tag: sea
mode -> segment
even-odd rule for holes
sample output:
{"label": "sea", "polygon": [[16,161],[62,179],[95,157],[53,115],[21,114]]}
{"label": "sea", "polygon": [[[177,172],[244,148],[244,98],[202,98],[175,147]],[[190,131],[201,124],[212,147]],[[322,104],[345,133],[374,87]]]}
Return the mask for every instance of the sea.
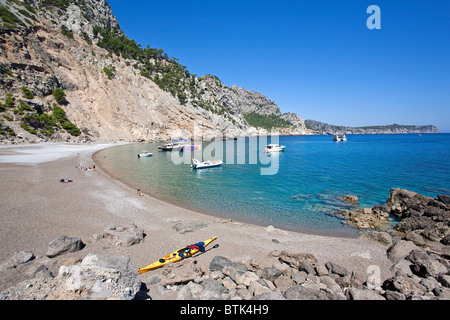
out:
{"label": "sea", "polygon": [[[198,150],[174,151],[170,152],[158,150],[162,143],[129,144],[102,150],[95,155],[96,163],[109,174],[132,187],[155,197],[182,207],[227,219],[301,232],[324,235],[351,237],[356,235],[356,231],[344,223],[339,214],[340,210],[386,204],[391,188],[403,188],[428,196],[435,197],[440,194],[450,194],[450,134],[383,134],[379,135],[347,135],[347,141],[334,142],[330,135],[304,136],[287,136],[257,137],[201,142]],[[219,167],[194,170],[190,161],[194,158],[201,160],[220,159],[225,163]],[[286,146],[283,152],[267,154],[263,148],[270,143],[276,143]],[[359,198],[359,205],[351,206],[339,197],[352,194]],[[152,157],[138,158],[137,154],[145,150],[153,153]]]}

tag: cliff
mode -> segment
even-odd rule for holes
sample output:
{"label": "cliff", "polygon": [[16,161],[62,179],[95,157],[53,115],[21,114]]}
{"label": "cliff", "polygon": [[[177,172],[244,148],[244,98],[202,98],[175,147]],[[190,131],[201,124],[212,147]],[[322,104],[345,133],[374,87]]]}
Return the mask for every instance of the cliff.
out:
{"label": "cliff", "polygon": [[[244,118],[245,114],[253,112],[288,119],[282,129],[282,134],[304,134],[309,133],[299,115],[282,114],[275,103],[261,94],[235,86],[227,87],[217,77],[209,75],[197,77],[160,49],[143,48],[125,36],[106,1],[87,0],[82,2],[69,0],[64,1],[36,0],[32,1],[0,0],[2,11],[0,30],[1,45],[0,50],[0,101],[5,101],[1,108],[0,137],[4,142],[73,141],[162,141],[185,137],[185,116],[187,135],[207,140],[219,136],[236,136],[266,134],[270,128],[261,128],[250,126]],[[71,123],[80,130],[79,135],[68,133],[63,124],[52,118],[55,104],[65,111],[64,124]],[[55,94],[55,89],[61,89],[61,102]]]}

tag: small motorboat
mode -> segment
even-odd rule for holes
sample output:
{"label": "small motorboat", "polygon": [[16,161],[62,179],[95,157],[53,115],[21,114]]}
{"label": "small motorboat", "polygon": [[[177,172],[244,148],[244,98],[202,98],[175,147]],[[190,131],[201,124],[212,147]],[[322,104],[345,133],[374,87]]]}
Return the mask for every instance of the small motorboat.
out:
{"label": "small motorboat", "polygon": [[346,134],[341,135],[335,134],[333,137],[333,141],[347,141],[347,139],[345,135]]}
{"label": "small motorboat", "polygon": [[184,147],[181,145],[172,143],[168,143],[163,146],[157,148],[163,151],[167,151],[180,150]]}
{"label": "small motorboat", "polygon": [[209,160],[202,162],[196,159],[192,159],[191,166],[194,169],[198,169],[216,167],[221,166],[223,163],[223,161],[219,159],[217,160]]}
{"label": "small motorboat", "polygon": [[145,157],[150,157],[154,154],[146,150],[143,150],[142,152],[138,154],[138,158]]}
{"label": "small motorboat", "polygon": [[285,146],[284,146],[277,144],[270,144],[266,146],[264,151],[267,152],[279,152],[284,151]]}

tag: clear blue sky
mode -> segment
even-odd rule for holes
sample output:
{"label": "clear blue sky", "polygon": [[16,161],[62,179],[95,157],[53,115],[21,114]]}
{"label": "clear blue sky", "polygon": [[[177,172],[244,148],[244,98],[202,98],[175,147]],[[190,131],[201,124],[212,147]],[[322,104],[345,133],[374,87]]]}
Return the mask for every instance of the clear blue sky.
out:
{"label": "clear blue sky", "polygon": [[[264,94],[275,102],[283,112],[295,112],[305,119],[312,119],[336,125],[357,126],[393,124],[434,124],[443,132],[450,132],[450,0],[378,0],[256,1],[251,0],[139,1],[107,0],[127,36],[143,46],[163,49],[170,57],[176,57],[190,72],[198,75],[211,74],[218,76],[225,85],[235,85]],[[369,16],[365,11],[373,3],[381,8],[381,29],[368,30],[366,23]]]}

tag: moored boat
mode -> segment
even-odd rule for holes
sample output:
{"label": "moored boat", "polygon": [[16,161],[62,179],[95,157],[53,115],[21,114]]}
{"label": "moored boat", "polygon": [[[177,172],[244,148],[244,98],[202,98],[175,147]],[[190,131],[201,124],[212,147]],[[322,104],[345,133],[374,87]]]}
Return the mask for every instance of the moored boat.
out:
{"label": "moored boat", "polygon": [[146,150],[143,150],[142,152],[138,154],[138,158],[145,157],[150,157],[154,154]]}
{"label": "moored boat", "polygon": [[345,135],[346,134],[341,135],[335,134],[333,137],[333,141],[347,141],[347,139]]}
{"label": "moored boat", "polygon": [[223,164],[223,161],[219,159],[217,160],[209,160],[202,162],[196,159],[192,159],[191,166],[194,169],[198,169],[215,167],[220,166]]}
{"label": "moored boat", "polygon": [[264,151],[267,152],[279,152],[284,151],[284,150],[286,146],[284,146],[277,144],[270,144],[266,146]]}
{"label": "moored boat", "polygon": [[181,150],[183,147],[183,145],[171,143],[168,143],[164,145],[157,148],[163,151],[168,151]]}

